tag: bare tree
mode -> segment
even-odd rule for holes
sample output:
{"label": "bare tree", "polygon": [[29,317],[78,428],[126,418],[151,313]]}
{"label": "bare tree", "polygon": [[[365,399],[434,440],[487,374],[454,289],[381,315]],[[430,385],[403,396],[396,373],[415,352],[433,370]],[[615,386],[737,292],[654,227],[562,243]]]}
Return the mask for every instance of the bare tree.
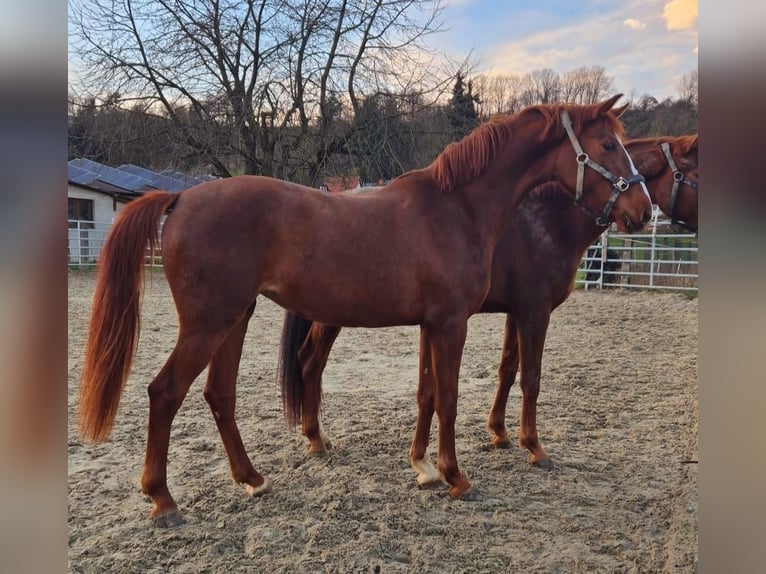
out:
{"label": "bare tree", "polygon": [[579,104],[592,104],[602,100],[611,95],[613,82],[612,78],[606,74],[605,68],[601,66],[585,66],[566,72],[561,76],[560,85],[560,101]]}
{"label": "bare tree", "polygon": [[70,22],[74,35],[76,65],[83,70],[84,90],[93,95],[120,92],[125,100],[143,101],[146,108],[171,119],[180,138],[222,176],[239,172],[270,175],[314,184],[332,155],[343,151],[355,125],[350,119],[360,108],[362,97],[388,90],[425,94],[439,86],[445,87],[448,78],[428,75],[437,68],[421,65],[428,50],[424,40],[440,28],[441,0],[120,0],[71,0]]}
{"label": "bare tree", "polygon": [[695,107],[698,105],[698,70],[695,68],[685,75],[679,80],[678,89],[679,97],[682,101],[686,101]]}
{"label": "bare tree", "polygon": [[476,90],[481,96],[480,101],[475,105],[482,119],[500,113],[515,113],[521,109],[522,79],[519,75],[499,75],[480,75],[475,78],[474,83]]}
{"label": "bare tree", "polygon": [[545,68],[540,70],[535,70],[525,75],[522,80],[523,90],[521,99],[523,107],[536,104],[547,104],[559,101],[560,87],[560,77],[555,71],[549,68]]}

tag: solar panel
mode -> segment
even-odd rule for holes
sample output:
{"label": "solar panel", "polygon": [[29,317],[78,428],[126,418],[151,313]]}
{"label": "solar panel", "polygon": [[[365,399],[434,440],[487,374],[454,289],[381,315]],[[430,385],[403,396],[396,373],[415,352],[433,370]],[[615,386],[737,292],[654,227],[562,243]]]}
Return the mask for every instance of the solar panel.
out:
{"label": "solar panel", "polygon": [[199,177],[193,176],[174,170],[166,170],[160,173],[165,176],[170,177],[178,181],[182,182],[185,188],[191,187],[203,182],[203,179]]}
{"label": "solar panel", "polygon": [[77,166],[95,173],[98,173],[102,168],[106,167],[104,164],[83,158],[76,158],[69,161],[69,164]]}
{"label": "solar panel", "polygon": [[[211,179],[218,179],[214,176],[206,175],[201,177],[191,176],[175,170],[166,170],[159,173],[131,164],[125,164],[117,168],[110,167],[95,161],[83,158],[76,158],[69,161],[70,181],[77,183],[89,183],[96,180],[133,192],[142,192],[149,188],[161,189],[174,192],[180,191]],[[73,170],[78,170],[76,176],[88,181],[81,182],[73,179]]]}
{"label": "solar panel", "polygon": [[77,184],[84,185],[89,183],[97,178],[97,175],[93,172],[69,163],[68,166],[68,181]]}
{"label": "solar panel", "polygon": [[151,182],[152,187],[174,192],[180,191],[186,188],[183,182],[178,180],[144,168],[131,164],[126,164],[119,167],[119,170],[128,172],[145,178]]}
{"label": "solar panel", "polygon": [[86,169],[96,174],[98,180],[123,189],[134,192],[141,191],[147,187],[151,187],[151,183],[148,179],[104,165],[98,162],[82,158],[78,158],[70,161],[70,163],[82,168]]}

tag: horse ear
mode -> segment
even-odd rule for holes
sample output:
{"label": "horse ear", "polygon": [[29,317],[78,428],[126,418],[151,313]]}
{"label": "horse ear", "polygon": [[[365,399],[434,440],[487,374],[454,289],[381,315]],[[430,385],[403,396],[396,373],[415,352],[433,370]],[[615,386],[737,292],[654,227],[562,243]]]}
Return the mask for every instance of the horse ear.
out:
{"label": "horse ear", "polygon": [[694,134],[689,144],[689,151],[697,151],[698,149],[698,134]]}
{"label": "horse ear", "polygon": [[611,109],[612,116],[613,114],[615,118],[620,118],[626,110],[630,107],[630,103],[628,102],[622,106],[615,108]]}
{"label": "horse ear", "polygon": [[623,97],[623,94],[620,93],[613,96],[602,102],[596,104],[596,116],[604,115],[612,109],[617,101]]}
{"label": "horse ear", "polygon": [[693,135],[679,136],[677,139],[677,146],[672,146],[677,149],[677,153],[684,156],[698,152],[698,134]]}

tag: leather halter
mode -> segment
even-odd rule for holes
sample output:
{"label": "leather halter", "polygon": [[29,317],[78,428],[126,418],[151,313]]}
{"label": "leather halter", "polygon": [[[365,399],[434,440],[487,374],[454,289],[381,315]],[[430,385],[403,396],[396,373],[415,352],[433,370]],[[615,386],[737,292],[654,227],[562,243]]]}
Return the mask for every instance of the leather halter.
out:
{"label": "leather halter", "polygon": [[[645,178],[637,173],[630,175],[627,179],[621,176],[616,176],[608,170],[593,160],[589,156],[582,148],[574,133],[571,119],[566,110],[561,110],[561,121],[575,151],[578,165],[575,203],[596,218],[596,224],[606,227],[610,222],[610,212],[620,193],[628,190],[631,185],[645,182]],[[581,202],[583,193],[584,171],[586,165],[607,179],[612,183],[612,192],[600,216],[594,213]]]}
{"label": "leather halter", "polygon": [[672,224],[676,224],[680,222],[675,215],[675,209],[678,190],[682,182],[696,191],[698,190],[698,183],[689,179],[684,173],[680,171],[675,163],[670,150],[670,146],[668,142],[664,142],[660,146],[671,169],[673,174],[673,184],[670,196],[669,215],[670,215]]}

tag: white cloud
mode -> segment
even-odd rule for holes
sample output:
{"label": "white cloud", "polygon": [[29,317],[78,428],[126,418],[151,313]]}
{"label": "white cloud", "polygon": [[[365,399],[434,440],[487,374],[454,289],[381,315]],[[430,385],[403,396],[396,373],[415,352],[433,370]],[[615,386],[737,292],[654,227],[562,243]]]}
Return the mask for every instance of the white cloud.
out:
{"label": "white cloud", "polygon": [[630,18],[623,21],[623,24],[627,27],[636,30],[645,29],[646,27],[645,23],[635,19]]}
{"label": "white cloud", "polygon": [[667,30],[682,30],[690,28],[696,28],[698,17],[698,0],[673,0],[665,4],[663,14],[666,24]]}
{"label": "white cloud", "polygon": [[567,68],[579,67],[581,61],[588,57],[584,47],[588,44],[577,39],[581,34],[577,27],[568,27],[539,33],[518,41],[506,43],[495,50],[489,59],[494,69],[501,73],[512,74],[523,74],[536,69],[549,68],[557,69],[562,67]]}
{"label": "white cloud", "polygon": [[[677,83],[676,78],[697,66],[694,49],[697,44],[697,30],[687,30],[682,33],[668,33],[663,18],[662,11],[667,2],[659,0],[647,3],[642,0],[610,13],[602,13],[598,17],[560,28],[540,32],[518,40],[502,44],[486,55],[484,62],[496,73],[520,75],[537,69],[550,68],[560,73],[583,66],[600,65],[615,79],[614,90],[627,93],[634,89],[640,94],[649,93],[660,99],[676,96]],[[626,32],[625,27],[643,32],[638,34]],[[626,20],[626,12],[635,17]]]}

